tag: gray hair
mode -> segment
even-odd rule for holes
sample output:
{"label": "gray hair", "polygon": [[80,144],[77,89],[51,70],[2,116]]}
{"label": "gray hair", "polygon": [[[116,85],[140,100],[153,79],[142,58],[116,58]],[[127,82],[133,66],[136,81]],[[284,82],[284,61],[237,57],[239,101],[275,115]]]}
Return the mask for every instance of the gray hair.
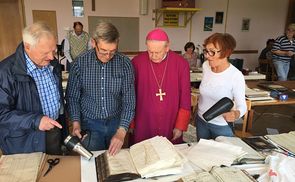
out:
{"label": "gray hair", "polygon": [[25,28],[24,29],[22,33],[23,41],[25,43],[29,44],[33,47],[36,46],[36,45],[42,37],[48,37],[52,36],[55,37],[55,35],[53,31],[48,25],[43,22],[37,22],[30,25]]}
{"label": "gray hair", "polygon": [[288,25],[288,28],[291,28],[294,32],[295,30],[295,23],[292,23]]}
{"label": "gray hair", "polygon": [[106,41],[108,43],[118,43],[119,39],[119,33],[116,27],[112,24],[108,22],[99,22],[97,25],[92,37],[97,43],[100,40]]}

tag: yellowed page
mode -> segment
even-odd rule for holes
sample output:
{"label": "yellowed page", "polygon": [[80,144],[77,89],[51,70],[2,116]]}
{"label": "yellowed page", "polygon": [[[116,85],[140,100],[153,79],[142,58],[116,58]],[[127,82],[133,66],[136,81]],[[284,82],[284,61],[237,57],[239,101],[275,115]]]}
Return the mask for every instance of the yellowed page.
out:
{"label": "yellowed page", "polygon": [[121,150],[119,150],[121,151],[117,154],[113,156],[109,155],[108,151],[107,154],[108,162],[109,164],[110,174],[113,175],[125,173],[133,173],[137,174],[137,172],[134,165],[133,166],[133,162],[129,153],[129,150],[123,150],[125,149]]}
{"label": "yellowed page", "polygon": [[0,159],[0,181],[7,182],[31,182],[36,181],[43,153],[39,152],[40,153],[21,154],[7,155],[3,155]]}

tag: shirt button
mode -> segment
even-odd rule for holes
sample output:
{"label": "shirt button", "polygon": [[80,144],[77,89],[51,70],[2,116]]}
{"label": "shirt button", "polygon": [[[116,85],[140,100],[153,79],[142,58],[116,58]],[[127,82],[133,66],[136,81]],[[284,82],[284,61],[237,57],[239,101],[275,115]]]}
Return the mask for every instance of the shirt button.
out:
{"label": "shirt button", "polygon": [[104,77],[101,77],[101,79],[104,79]]}
{"label": "shirt button", "polygon": [[102,101],[104,98],[105,97],[101,97]]}
{"label": "shirt button", "polygon": [[104,107],[101,108],[104,110]]}
{"label": "shirt button", "polygon": [[102,90],[105,88],[101,87]]}
{"label": "shirt button", "polygon": [[104,67],[101,68],[104,69]]}

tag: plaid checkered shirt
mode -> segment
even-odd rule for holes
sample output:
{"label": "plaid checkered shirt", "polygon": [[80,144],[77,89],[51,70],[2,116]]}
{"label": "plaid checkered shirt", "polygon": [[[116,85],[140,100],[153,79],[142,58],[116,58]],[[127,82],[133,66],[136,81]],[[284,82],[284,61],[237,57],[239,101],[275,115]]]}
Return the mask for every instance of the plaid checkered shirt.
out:
{"label": "plaid checkered shirt", "polygon": [[43,114],[55,120],[58,119],[59,115],[60,103],[60,97],[59,92],[56,81],[53,74],[53,67],[50,65],[40,68],[37,67],[28,56],[25,52],[25,56],[27,68],[27,74],[31,76],[34,80],[36,84],[40,99],[41,104],[42,106]]}
{"label": "plaid checkered shirt", "polygon": [[135,113],[135,102],[134,79],[133,67],[132,66],[129,58],[117,52],[110,61],[106,63],[103,63],[97,59],[95,49],[91,49],[77,58],[74,63],[70,71],[66,94],[66,100],[71,121],[80,121],[85,117],[93,119],[103,119],[114,118],[116,117],[120,119],[120,127],[128,129],[130,122],[133,118]]}

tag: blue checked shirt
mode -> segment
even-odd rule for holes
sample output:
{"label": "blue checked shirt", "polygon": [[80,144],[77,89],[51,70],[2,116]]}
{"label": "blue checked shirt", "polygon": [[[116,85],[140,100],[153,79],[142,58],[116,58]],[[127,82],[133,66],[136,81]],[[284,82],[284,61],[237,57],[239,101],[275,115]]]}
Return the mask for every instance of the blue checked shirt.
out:
{"label": "blue checked shirt", "polygon": [[50,65],[40,68],[37,67],[30,59],[26,53],[25,56],[27,68],[27,74],[29,74],[34,80],[36,84],[42,106],[43,114],[55,120],[58,119],[59,115],[60,103],[60,97],[59,92],[56,81],[53,74],[53,67]]}
{"label": "blue checked shirt", "polygon": [[67,87],[66,97],[67,101],[68,109],[71,121],[80,121],[85,117],[92,119],[107,119],[116,117],[120,119],[120,127],[128,129],[130,122],[133,118],[135,113],[135,102],[134,77],[133,68],[130,61],[126,56],[116,53],[110,61],[106,63],[103,63],[97,59],[95,49],[91,49],[77,58],[74,63],[70,71]]}

